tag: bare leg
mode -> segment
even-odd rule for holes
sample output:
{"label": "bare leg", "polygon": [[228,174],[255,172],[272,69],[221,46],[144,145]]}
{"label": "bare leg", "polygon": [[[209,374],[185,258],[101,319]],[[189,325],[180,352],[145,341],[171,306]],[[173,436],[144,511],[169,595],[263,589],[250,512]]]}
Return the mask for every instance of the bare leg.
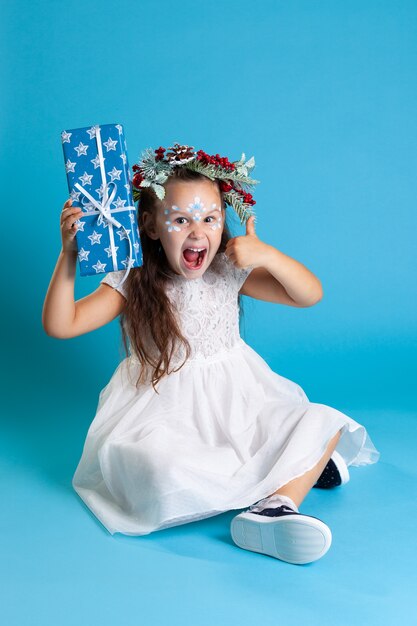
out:
{"label": "bare leg", "polygon": [[292,480],[273,493],[278,494],[285,495],[291,498],[298,508],[301,503],[320,476],[332,454],[341,435],[341,429],[329,442],[326,452],[316,466],[299,477]]}

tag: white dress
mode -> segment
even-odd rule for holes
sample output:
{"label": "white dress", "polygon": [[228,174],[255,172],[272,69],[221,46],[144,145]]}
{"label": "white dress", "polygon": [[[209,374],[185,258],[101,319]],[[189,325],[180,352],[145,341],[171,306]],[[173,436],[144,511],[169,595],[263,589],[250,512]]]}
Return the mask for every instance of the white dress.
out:
{"label": "white dress", "polygon": [[[330,439],[343,427],[336,449],[348,465],[364,465],[377,462],[379,455],[364,427],[335,408],[311,402],[298,384],[274,372],[262,358],[239,335],[238,292],[252,268],[237,269],[224,253],[219,253],[201,278],[189,280],[175,275],[167,290],[169,298],[175,302],[181,322],[181,328],[192,348],[192,356],[179,371],[164,377],[157,386],[159,396],[149,384],[135,387],[140,365],[134,353],[121,362],[99,396],[97,411],[88,431],[82,455],[72,481],[75,491],[111,534],[143,535],[165,528],[209,517],[229,510],[245,508],[272,493],[292,479],[312,468],[322,457]],[[115,287],[124,271],[108,273],[101,281]],[[182,364],[184,352],[179,351],[174,363]],[[119,290],[125,295],[123,284]]]}

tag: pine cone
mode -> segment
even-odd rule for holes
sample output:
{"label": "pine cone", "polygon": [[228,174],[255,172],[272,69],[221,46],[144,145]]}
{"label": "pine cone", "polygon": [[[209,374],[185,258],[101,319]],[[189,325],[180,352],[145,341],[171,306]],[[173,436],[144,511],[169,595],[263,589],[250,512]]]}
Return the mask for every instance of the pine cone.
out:
{"label": "pine cone", "polygon": [[188,161],[195,157],[194,147],[185,145],[181,145],[176,142],[175,144],[167,149],[172,151],[165,154],[166,160],[170,162],[177,163],[183,163]]}

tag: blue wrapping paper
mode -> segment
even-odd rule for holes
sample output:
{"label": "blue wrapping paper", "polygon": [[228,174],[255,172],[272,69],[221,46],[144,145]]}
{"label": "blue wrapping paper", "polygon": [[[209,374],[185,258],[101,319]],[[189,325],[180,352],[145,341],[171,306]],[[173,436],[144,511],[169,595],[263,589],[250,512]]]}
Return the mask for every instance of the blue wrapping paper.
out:
{"label": "blue wrapping paper", "polygon": [[126,270],[119,285],[125,281],[131,268],[141,266],[143,262],[142,251],[132,192],[131,174],[128,163],[127,148],[122,125],[118,124],[108,124],[61,131],[61,136],[68,186],[73,205],[81,208],[83,215],[77,222],[76,242],[81,276],[93,275],[121,270]]}

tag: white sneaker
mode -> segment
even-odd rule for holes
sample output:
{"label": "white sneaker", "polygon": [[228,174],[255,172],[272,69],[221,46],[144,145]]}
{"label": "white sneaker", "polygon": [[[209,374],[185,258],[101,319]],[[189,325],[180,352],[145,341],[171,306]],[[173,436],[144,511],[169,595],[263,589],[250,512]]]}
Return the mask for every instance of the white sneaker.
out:
{"label": "white sneaker", "polygon": [[[294,564],[305,564],[318,560],[329,550],[332,540],[332,535],[329,527],[318,518],[296,512],[287,505],[282,505],[276,508],[263,508],[258,503],[234,517],[231,522],[230,530],[234,543],[241,548],[271,556],[286,562]],[[256,512],[256,508],[262,509]]]}

